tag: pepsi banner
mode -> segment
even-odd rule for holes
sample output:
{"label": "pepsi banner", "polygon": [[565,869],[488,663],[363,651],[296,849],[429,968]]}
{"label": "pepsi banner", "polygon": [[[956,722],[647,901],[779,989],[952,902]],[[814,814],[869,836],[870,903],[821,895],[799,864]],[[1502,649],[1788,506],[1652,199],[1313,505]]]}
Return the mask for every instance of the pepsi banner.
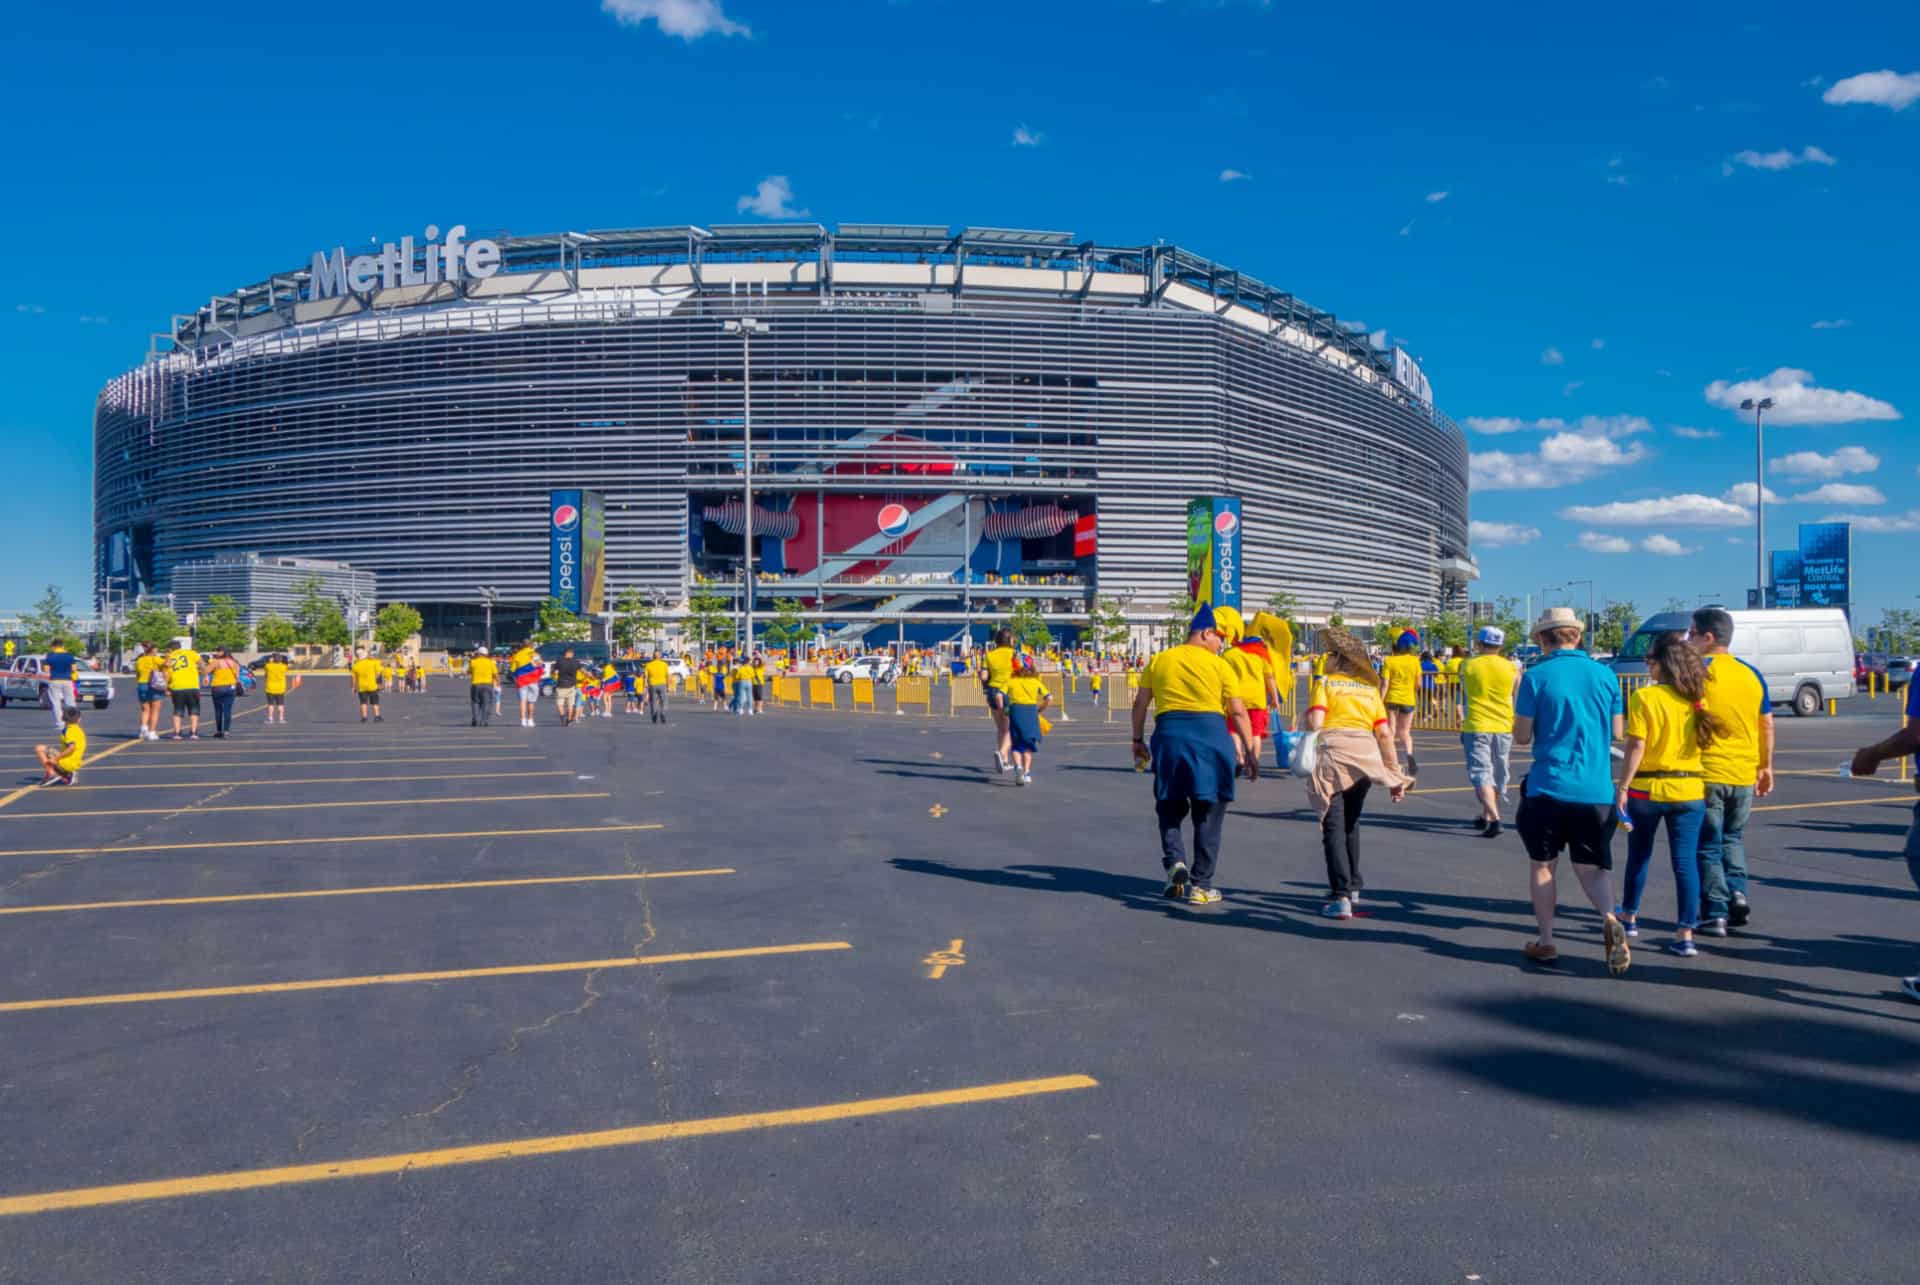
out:
{"label": "pepsi banner", "polygon": [[596,615],[605,611],[604,526],[604,500],[600,492],[576,489],[550,490],[550,562],[549,593],[566,610],[574,614]]}
{"label": "pepsi banner", "polygon": [[1241,501],[1239,497],[1214,496],[1194,498],[1188,504],[1188,574],[1190,595],[1197,604],[1233,607],[1236,611],[1241,608],[1243,564],[1241,522]]}

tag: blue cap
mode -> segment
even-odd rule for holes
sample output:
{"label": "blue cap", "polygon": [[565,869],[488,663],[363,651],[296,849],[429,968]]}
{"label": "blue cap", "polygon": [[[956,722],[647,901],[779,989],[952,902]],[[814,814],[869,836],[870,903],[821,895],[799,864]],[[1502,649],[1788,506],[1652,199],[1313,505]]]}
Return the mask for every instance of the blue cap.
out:
{"label": "blue cap", "polygon": [[1217,626],[1211,604],[1202,604],[1192,620],[1188,629],[1189,634],[1215,630]]}

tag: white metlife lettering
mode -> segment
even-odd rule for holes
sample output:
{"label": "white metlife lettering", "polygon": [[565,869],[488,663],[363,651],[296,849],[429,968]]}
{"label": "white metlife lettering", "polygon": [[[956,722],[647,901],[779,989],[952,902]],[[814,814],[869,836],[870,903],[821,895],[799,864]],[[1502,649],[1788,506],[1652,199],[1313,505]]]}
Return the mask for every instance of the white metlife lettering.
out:
{"label": "white metlife lettering", "polygon": [[412,235],[405,236],[397,243],[385,243],[378,254],[348,256],[344,247],[313,254],[308,297],[314,300],[395,288],[488,279],[500,270],[502,252],[497,242],[488,239],[466,240],[466,225],[450,226],[440,244],[433,244],[439,229],[429,224],[425,231],[425,244],[417,247]]}

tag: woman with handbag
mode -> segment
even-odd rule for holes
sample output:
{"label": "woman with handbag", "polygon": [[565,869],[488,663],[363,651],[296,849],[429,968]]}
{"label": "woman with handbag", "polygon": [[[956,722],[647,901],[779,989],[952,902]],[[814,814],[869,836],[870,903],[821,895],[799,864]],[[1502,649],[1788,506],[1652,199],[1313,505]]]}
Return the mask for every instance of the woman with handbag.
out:
{"label": "woman with handbag", "polygon": [[1386,786],[1394,803],[1403,800],[1411,778],[1401,772],[1380,682],[1362,643],[1345,629],[1331,628],[1321,631],[1327,653],[1326,675],[1314,684],[1306,717],[1309,732],[1316,733],[1306,774],[1306,791],[1319,816],[1329,891],[1321,911],[1323,918],[1350,920],[1362,889],[1358,828],[1366,797],[1375,783]]}
{"label": "woman with handbag", "polygon": [[209,682],[215,717],[215,738],[225,738],[230,732],[234,702],[240,690],[240,666],[227,648],[216,648],[209,666]]}

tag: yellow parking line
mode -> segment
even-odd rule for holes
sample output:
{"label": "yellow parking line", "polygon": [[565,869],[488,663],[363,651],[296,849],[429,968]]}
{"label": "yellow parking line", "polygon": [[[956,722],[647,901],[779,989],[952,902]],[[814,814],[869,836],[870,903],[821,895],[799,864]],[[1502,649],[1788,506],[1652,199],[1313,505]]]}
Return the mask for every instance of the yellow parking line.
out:
{"label": "yellow parking line", "polygon": [[[111,746],[88,758],[82,770],[101,760],[143,743],[137,739],[131,739]],[[0,797],[0,808],[5,808],[20,798],[39,789],[39,785],[27,785],[13,790]]]}
{"label": "yellow parking line", "polygon": [[0,916],[114,909],[207,905],[387,894],[594,883],[714,876],[736,873],[734,867],[672,871],[506,879],[360,887],[268,893],[239,894],[5,907],[0,907]]}
{"label": "yellow parking line", "polygon": [[[318,784],[385,782],[409,782],[455,780],[484,780],[482,773],[464,773],[380,776],[361,776],[171,782],[149,782],[87,786],[61,787],[63,791],[177,789],[206,788],[212,786],[272,786]],[[573,776],[575,772],[565,769],[535,770],[514,770],[514,779],[532,777]]]}
{"label": "yellow parking line", "polygon": [[[314,767],[318,766],[393,763],[415,764],[424,763],[509,762],[547,759],[547,755],[540,753],[521,754],[450,756],[440,757],[408,756],[351,758],[265,759],[247,758],[237,765],[246,767],[279,766]],[[81,771],[108,770],[224,770],[228,766],[223,762],[210,762],[195,754],[172,762],[150,761],[141,763],[116,764],[108,768],[95,769],[90,759]]]}
{"label": "yellow parking line", "polygon": [[189,804],[170,807],[82,811],[41,811],[13,814],[0,820],[33,820],[62,817],[110,817],[117,816],[219,813],[277,810],[355,808],[385,806],[429,806],[484,802],[603,798],[611,797],[610,791],[577,793],[537,793],[426,799],[368,800],[198,806]]}
{"label": "yellow parking line", "polygon": [[287,1167],[249,1170],[42,1193],[0,1199],[0,1217],[203,1195],[465,1165],[864,1118],[943,1107],[1001,1101],[1099,1087],[1094,1077],[1073,1074],[890,1097],[861,1099],[810,1107],[703,1118],[685,1121],[539,1137]]}
{"label": "yellow parking line", "polygon": [[411,841],[645,831],[664,829],[661,823],[615,824],[575,827],[557,827],[357,836],[282,838],[223,841],[208,841],[95,847],[76,847],[23,850],[0,850],[0,858],[66,855],[111,855],[125,853],[184,850],[199,851],[238,848]]}
{"label": "yellow parking line", "polygon": [[161,991],[68,997],[0,1003],[0,1013],[244,996],[513,976],[590,971],[651,965],[846,950],[852,945],[842,940],[785,945],[535,964],[333,978]]}

